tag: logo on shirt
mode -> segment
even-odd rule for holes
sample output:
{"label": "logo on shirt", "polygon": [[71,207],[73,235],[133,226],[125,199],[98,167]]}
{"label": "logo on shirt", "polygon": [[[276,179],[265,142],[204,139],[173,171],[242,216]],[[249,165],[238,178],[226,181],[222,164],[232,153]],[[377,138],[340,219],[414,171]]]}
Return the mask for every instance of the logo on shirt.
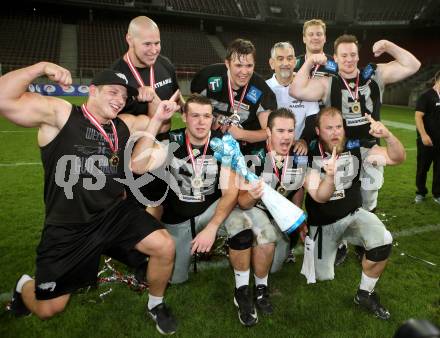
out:
{"label": "logo on shirt", "polygon": [[246,95],[246,99],[254,104],[256,104],[258,100],[261,96],[262,95],[262,91],[253,86],[251,86]]}
{"label": "logo on shirt", "polygon": [[212,77],[208,78],[208,87],[211,92],[219,92],[222,88],[222,78],[220,77]]}
{"label": "logo on shirt", "polygon": [[128,81],[126,77],[123,73],[116,73],[117,76],[125,81],[126,84],[128,84]]}

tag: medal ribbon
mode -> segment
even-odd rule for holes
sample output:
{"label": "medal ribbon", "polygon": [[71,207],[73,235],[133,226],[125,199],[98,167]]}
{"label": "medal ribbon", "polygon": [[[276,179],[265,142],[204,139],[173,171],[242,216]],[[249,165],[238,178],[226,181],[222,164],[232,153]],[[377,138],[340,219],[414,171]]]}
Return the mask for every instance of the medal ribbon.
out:
{"label": "medal ribbon", "polygon": [[101,134],[108,143],[113,153],[113,154],[117,154],[119,147],[117,131],[114,124],[112,120],[110,120],[111,125],[115,143],[114,144],[109,136],[101,125],[96,119],[88,110],[85,104],[84,103],[81,107],[82,111],[84,115],[95,127]]}
{"label": "medal ribbon", "polygon": [[358,72],[356,80],[356,86],[355,84],[354,94],[351,90],[346,80],[339,74],[342,80],[350,95],[355,102],[357,102],[359,97],[359,90],[358,92],[359,84],[359,72]]}
{"label": "medal ribbon", "polygon": [[237,114],[239,110],[245,95],[246,91],[247,91],[248,83],[245,86],[242,92],[238,106],[236,110],[235,108],[235,104],[234,99],[232,86],[231,81],[229,75],[228,78],[228,93],[230,105],[232,108],[234,114]]}
{"label": "medal ribbon", "polygon": [[195,157],[193,153],[193,149],[189,139],[189,137],[187,133],[185,135],[185,140],[188,154],[189,154],[193,169],[196,177],[200,177],[202,173],[203,164],[204,164],[205,157],[208,147],[210,137],[210,133],[209,131],[208,139],[204,147],[201,164],[200,167],[200,172],[198,172],[197,167],[195,161]]}
{"label": "medal ribbon", "polygon": [[[136,68],[133,64],[129,56],[128,51],[125,55],[126,62],[129,68],[140,87],[146,86],[145,85],[145,84]],[[153,65],[151,65],[150,68],[150,85],[155,91],[155,79]]]}
{"label": "medal ribbon", "polygon": [[281,175],[281,177],[279,171],[276,165],[275,158],[272,154],[272,150],[269,144],[267,144],[268,153],[270,154],[270,155],[272,166],[277,177],[281,186],[283,185],[283,179],[285,176],[286,171],[287,167],[288,155],[285,156],[284,159],[283,169]]}

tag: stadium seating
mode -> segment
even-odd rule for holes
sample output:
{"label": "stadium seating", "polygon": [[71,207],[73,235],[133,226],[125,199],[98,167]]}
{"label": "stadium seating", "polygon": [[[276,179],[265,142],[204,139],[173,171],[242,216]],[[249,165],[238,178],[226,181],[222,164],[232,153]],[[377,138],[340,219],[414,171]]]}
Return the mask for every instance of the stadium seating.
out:
{"label": "stadium seating", "polygon": [[59,58],[60,44],[60,37],[61,19],[52,17],[30,16],[14,17],[16,16],[4,17],[0,18],[0,47],[0,58],[3,73],[13,69],[28,65],[43,60],[58,62]]}

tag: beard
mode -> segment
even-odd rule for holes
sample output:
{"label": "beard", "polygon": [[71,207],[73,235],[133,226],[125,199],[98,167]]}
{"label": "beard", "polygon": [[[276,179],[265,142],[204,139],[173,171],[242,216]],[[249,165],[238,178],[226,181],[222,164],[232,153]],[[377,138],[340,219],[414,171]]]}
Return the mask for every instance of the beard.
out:
{"label": "beard", "polygon": [[289,69],[281,69],[280,72],[280,77],[284,79],[290,78],[292,75],[292,71]]}
{"label": "beard", "polygon": [[[342,153],[345,147],[346,139],[347,138],[343,137],[340,142],[336,145],[336,153],[338,154]],[[326,143],[324,146],[324,151],[329,153],[332,154],[333,150],[333,145]]]}

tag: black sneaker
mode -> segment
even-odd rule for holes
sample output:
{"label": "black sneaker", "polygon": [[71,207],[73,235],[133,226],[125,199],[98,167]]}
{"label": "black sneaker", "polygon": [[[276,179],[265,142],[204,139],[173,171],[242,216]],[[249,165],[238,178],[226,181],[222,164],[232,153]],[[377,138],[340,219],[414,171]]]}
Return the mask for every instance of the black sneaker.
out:
{"label": "black sneaker", "polygon": [[162,303],[151,309],[147,309],[147,312],[156,323],[156,328],[158,332],[164,335],[170,335],[175,333],[177,328],[177,321],[171,313],[170,309],[164,304],[166,303]]}
{"label": "black sneaker", "polygon": [[238,308],[238,316],[241,323],[245,326],[249,327],[254,325],[258,322],[258,318],[256,310],[251,296],[250,289],[248,285],[244,285],[235,290],[234,295],[234,303]]}
{"label": "black sneaker", "polygon": [[255,302],[257,307],[261,312],[261,313],[265,315],[269,315],[273,313],[273,307],[270,301],[269,296],[268,287],[265,285],[261,285],[261,284],[257,286],[256,286],[254,290],[254,294]]}
{"label": "black sneaker", "polygon": [[379,297],[376,292],[369,292],[365,290],[358,289],[354,299],[355,303],[361,306],[370,312],[371,312],[377,317],[383,320],[388,320],[390,317],[390,312],[386,309],[380,304]]}
{"label": "black sneaker", "polygon": [[13,295],[10,302],[7,304],[6,309],[8,311],[16,317],[20,317],[27,316],[31,314],[31,312],[25,305],[22,299],[21,293],[17,292],[16,289],[17,284],[21,277],[20,277],[14,287]]}
{"label": "black sneaker", "polygon": [[336,255],[335,262],[335,266],[338,266],[342,264],[346,259],[348,253],[348,249],[346,245],[341,245],[338,249]]}

